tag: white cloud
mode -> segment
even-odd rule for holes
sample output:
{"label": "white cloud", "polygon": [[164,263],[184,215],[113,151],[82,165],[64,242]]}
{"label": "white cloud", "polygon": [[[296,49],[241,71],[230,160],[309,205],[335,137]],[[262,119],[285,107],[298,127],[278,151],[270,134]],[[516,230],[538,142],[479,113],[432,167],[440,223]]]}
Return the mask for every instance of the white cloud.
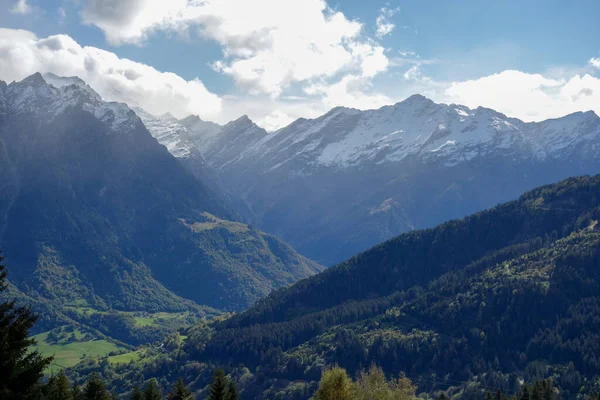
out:
{"label": "white cloud", "polygon": [[340,80],[332,84],[312,84],[304,89],[305,93],[312,96],[318,96],[322,97],[321,101],[327,110],[336,106],[342,106],[360,109],[372,109],[387,105],[394,103],[393,99],[379,92],[370,91],[370,82],[363,77],[354,75],[346,75]]}
{"label": "white cloud", "polygon": [[12,13],[17,14],[27,14],[31,12],[32,11],[32,7],[27,3],[27,0],[16,0],[15,4],[10,10]]}
{"label": "white cloud", "polygon": [[576,75],[562,79],[551,79],[539,74],[529,74],[524,72],[512,70],[507,70],[500,73],[473,80],[458,82],[454,82],[441,93],[438,100],[463,104],[473,108],[480,106],[488,107],[514,117],[527,121],[538,121],[550,118],[557,118],[573,112],[592,110],[600,115],[600,79],[587,75]]}
{"label": "white cloud", "polygon": [[432,79],[429,77],[424,75],[421,70],[421,63],[417,63],[414,65],[403,74],[404,79],[410,81],[414,81],[419,83],[423,83],[427,84],[432,82]]}
{"label": "white cloud", "polygon": [[187,81],[175,74],[159,71],[150,66],[119,57],[113,53],[89,46],[83,47],[66,35],[57,35],[39,39],[29,31],[0,28],[0,79],[7,81],[19,80],[35,72],[50,72],[63,76],[78,76],[83,79],[103,97],[108,100],[124,101],[133,106],[139,106],[150,112],[158,114],[169,112],[176,116],[182,117],[192,113],[198,114],[204,118],[211,118],[220,113],[223,101],[216,95],[209,92],[201,81],[197,79]]}
{"label": "white cloud", "polygon": [[393,103],[388,97],[372,91],[369,77],[379,68],[377,62],[378,52],[370,53],[364,48],[350,50],[356,54],[366,50],[364,60],[372,60],[372,66],[364,66],[364,74],[359,70],[356,75],[347,75],[331,84],[322,79],[319,84],[311,84],[313,94],[307,97],[290,94],[276,98],[267,95],[251,96],[227,96],[219,97],[209,92],[199,79],[187,81],[173,73],[161,72],[147,65],[120,58],[113,53],[93,47],[82,47],[69,36],[61,35],[39,38],[30,31],[0,28],[0,79],[7,81],[19,80],[35,72],[51,72],[61,76],[80,76],[105,99],[125,102],[133,106],[139,106],[154,114],[159,115],[169,112],[180,118],[194,113],[206,119],[224,123],[246,114],[267,130],[275,130],[301,117],[316,117],[339,105],[365,109]]}
{"label": "white cloud", "polygon": [[600,69],[600,57],[596,58],[592,58],[589,60],[589,64],[594,67]]}
{"label": "white cloud", "polygon": [[57,13],[58,15],[60,20],[64,20],[67,16],[67,13],[64,7],[60,7],[57,9]]}
{"label": "white cloud", "polygon": [[253,93],[265,93],[275,97],[281,95],[284,90],[294,83],[326,78],[333,79],[340,74],[357,73],[371,77],[386,70],[388,63],[383,48],[376,43],[362,37],[362,24],[357,21],[347,19],[343,13],[331,10],[323,0],[133,0],[125,2],[118,0],[89,0],[81,13],[85,22],[100,27],[111,44],[141,43],[155,31],[165,31],[183,33],[194,27],[198,28],[201,36],[216,41],[222,46],[224,57],[213,64],[214,69],[231,77],[241,87]]}
{"label": "white cloud", "polygon": [[395,24],[392,23],[388,20],[401,10],[399,8],[391,9],[385,7],[380,9],[380,13],[376,19],[376,35],[378,38],[382,38],[392,33],[395,28]]}
{"label": "white cloud", "polygon": [[377,17],[376,22],[377,29],[376,33],[377,37],[381,38],[387,35],[391,34],[395,27],[395,24],[388,22],[386,22],[386,20],[384,16],[381,15]]}
{"label": "white cloud", "polygon": [[262,127],[268,131],[274,131],[282,127],[286,126],[295,120],[295,119],[283,111],[279,110],[275,110],[275,111],[256,121],[256,124]]}

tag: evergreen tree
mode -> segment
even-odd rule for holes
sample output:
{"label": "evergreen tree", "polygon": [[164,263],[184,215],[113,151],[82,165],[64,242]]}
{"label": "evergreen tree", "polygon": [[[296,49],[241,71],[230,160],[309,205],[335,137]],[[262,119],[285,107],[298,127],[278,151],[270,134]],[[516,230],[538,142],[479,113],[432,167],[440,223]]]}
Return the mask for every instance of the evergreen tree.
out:
{"label": "evergreen tree", "polygon": [[531,400],[529,390],[527,386],[524,386],[522,390],[521,397],[520,395],[520,400]]}
{"label": "evergreen tree", "polygon": [[183,378],[179,378],[173,389],[169,394],[168,397],[167,395],[168,400],[188,400],[192,398],[191,393],[186,387],[182,379]]}
{"label": "evergreen tree", "polygon": [[73,392],[69,384],[69,382],[62,369],[57,376],[51,378],[48,383],[47,387],[47,391],[46,400],[73,400]]}
{"label": "evergreen tree", "polygon": [[144,400],[144,393],[143,393],[138,385],[136,385],[133,389],[130,398],[132,400]]}
{"label": "evergreen tree", "polygon": [[144,391],[144,400],[161,400],[161,395],[160,388],[156,379],[152,378],[146,385]]}
{"label": "evergreen tree", "polygon": [[88,400],[109,400],[110,396],[107,390],[104,382],[101,378],[94,374],[88,379],[84,391],[83,399]]}
{"label": "evergreen tree", "polygon": [[71,391],[73,400],[83,400],[85,399],[84,394],[82,391],[80,387],[77,383],[73,383]]}
{"label": "evergreen tree", "polygon": [[227,392],[227,379],[224,372],[222,368],[218,368],[215,372],[211,385],[210,390],[209,400],[225,400]]}
{"label": "evergreen tree", "polygon": [[[37,318],[28,307],[18,307],[14,301],[0,302],[0,399],[6,400],[19,399],[17,400],[28,399],[33,397],[44,370],[52,361],[52,357],[44,359],[38,351],[29,352],[28,348],[36,342],[28,336]],[[7,288],[5,267],[1,264],[4,258],[0,254],[0,298],[5,294]]]}
{"label": "evergreen tree", "polygon": [[227,392],[225,398],[227,400],[239,400],[239,394],[236,387],[234,380],[230,380]]}

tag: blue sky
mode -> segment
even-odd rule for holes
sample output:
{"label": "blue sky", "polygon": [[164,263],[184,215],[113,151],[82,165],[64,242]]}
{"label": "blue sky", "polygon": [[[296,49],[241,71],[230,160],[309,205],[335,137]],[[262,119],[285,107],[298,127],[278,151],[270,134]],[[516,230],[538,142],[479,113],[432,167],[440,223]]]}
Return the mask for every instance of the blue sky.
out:
{"label": "blue sky", "polygon": [[[0,79],[11,80],[33,70],[80,75],[107,99],[125,101],[154,113],[171,112],[180,117],[192,113],[223,123],[244,113],[267,128],[274,129],[300,117],[315,117],[337,105],[368,109],[399,101],[417,92],[441,102],[457,102],[472,107],[483,105],[525,120],[539,120],[581,110],[600,110],[600,1],[549,1],[413,0],[400,1],[246,0],[175,0],[0,0],[0,54],[10,54],[0,61]],[[41,47],[39,42],[54,37],[57,45]],[[91,58],[99,67],[92,70],[84,66]],[[135,69],[136,80],[122,78]],[[106,51],[100,55],[93,48]]]}

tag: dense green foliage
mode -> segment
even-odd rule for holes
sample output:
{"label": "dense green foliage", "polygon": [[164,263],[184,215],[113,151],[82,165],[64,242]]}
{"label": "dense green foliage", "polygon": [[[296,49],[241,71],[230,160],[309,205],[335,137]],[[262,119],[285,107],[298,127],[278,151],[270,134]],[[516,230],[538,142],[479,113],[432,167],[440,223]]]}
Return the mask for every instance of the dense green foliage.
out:
{"label": "dense green foliage", "polygon": [[182,379],[180,377],[176,383],[173,389],[166,398],[169,400],[192,400],[192,395],[185,385]]}
{"label": "dense green foliage", "polygon": [[368,370],[364,370],[359,373],[355,382],[348,377],[347,373],[343,368],[337,367],[326,369],[323,373],[317,390],[314,396],[315,400],[406,400],[416,399],[416,386],[407,378],[403,376],[397,379],[392,379],[388,381],[382,369],[373,364]]}
{"label": "dense green foliage", "polygon": [[[306,399],[314,392],[324,366],[337,363],[352,375],[374,362],[388,374],[397,375],[403,371],[424,391],[431,393],[442,391],[465,398],[482,395],[491,388],[517,394],[523,382],[551,378],[567,398],[600,389],[600,364],[596,355],[600,353],[600,230],[600,176],[575,178],[528,192],[519,199],[461,220],[451,221],[432,229],[404,234],[327,271],[274,293],[244,313],[210,324],[201,324],[187,331],[188,338],[178,351],[143,359],[136,365],[120,367],[114,372],[105,369],[105,376],[125,391],[142,377],[159,374],[168,383],[177,375],[192,383],[190,389],[201,392],[215,366],[227,366],[240,384],[241,393],[247,398]],[[91,365],[78,371],[81,376],[99,368]]]}
{"label": "dense green foliage", "polygon": [[[30,351],[29,347],[34,344],[35,340],[29,338],[29,332],[37,318],[28,307],[17,307],[14,301],[2,301],[0,305],[0,398],[4,400],[20,400],[34,398],[36,392],[37,384],[41,377],[44,370],[53,359],[42,357],[38,351]],[[3,258],[0,254],[0,294],[6,290],[6,275],[5,268],[2,264]]]}
{"label": "dense green foliage", "polygon": [[226,400],[228,393],[227,379],[224,372],[221,368],[218,368],[213,376],[213,380],[210,387],[210,393],[208,399],[211,400]]}
{"label": "dense green foliage", "polygon": [[508,400],[512,399],[517,400],[560,400],[562,396],[558,388],[556,388],[551,380],[539,380],[534,383],[524,385],[519,392],[512,396],[507,395],[498,390],[494,393],[488,392],[485,397],[486,400]]}

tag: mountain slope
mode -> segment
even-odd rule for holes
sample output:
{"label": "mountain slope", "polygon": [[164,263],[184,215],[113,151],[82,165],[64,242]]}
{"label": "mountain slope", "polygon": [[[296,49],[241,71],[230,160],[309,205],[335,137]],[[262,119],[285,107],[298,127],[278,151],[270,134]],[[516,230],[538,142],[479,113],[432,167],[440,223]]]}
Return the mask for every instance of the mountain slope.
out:
{"label": "mountain slope", "polygon": [[[198,310],[196,303],[226,310],[243,309],[276,287],[289,284],[321,269],[318,265],[297,255],[292,249],[270,236],[241,224],[227,221],[234,215],[215,192],[186,171],[172,155],[151,136],[137,115],[124,104],[105,102],[79,78],[48,77],[50,84],[38,73],[19,82],[8,84],[0,82],[0,242],[10,264],[10,280],[21,290],[61,304],[85,304],[96,309],[163,311]],[[195,224],[204,225],[203,229],[194,229]]]}
{"label": "mountain slope", "polygon": [[450,219],[460,217],[515,198],[521,193],[534,187],[576,175],[600,172],[600,119],[592,112],[572,114],[563,118],[536,123],[526,123],[485,108],[470,109],[464,106],[437,104],[418,94],[396,105],[365,111],[339,107],[316,119],[300,119],[274,133],[266,133],[247,120],[237,121],[219,141],[220,133],[206,135],[201,127],[193,140],[232,196],[241,200],[237,210],[256,226],[287,241],[300,252],[324,264],[334,264],[395,235],[414,229],[430,227]]}
{"label": "mountain slope", "polygon": [[[275,292],[245,312],[209,326],[200,325],[190,330],[184,349],[186,356],[168,361],[169,368],[186,371],[202,367],[204,380],[193,378],[191,388],[201,389],[208,382],[211,365],[225,366],[238,378],[247,398],[308,398],[324,366],[336,363],[352,372],[373,362],[382,366],[387,373],[396,374],[403,370],[424,392],[446,390],[463,398],[479,398],[490,386],[510,393],[519,389],[522,382],[550,376],[568,398],[598,389],[600,364],[594,355],[600,351],[597,330],[600,313],[600,230],[600,176],[571,179],[530,191],[515,201],[429,229],[403,234],[322,273]],[[140,373],[133,368],[119,370],[121,390]]]}

